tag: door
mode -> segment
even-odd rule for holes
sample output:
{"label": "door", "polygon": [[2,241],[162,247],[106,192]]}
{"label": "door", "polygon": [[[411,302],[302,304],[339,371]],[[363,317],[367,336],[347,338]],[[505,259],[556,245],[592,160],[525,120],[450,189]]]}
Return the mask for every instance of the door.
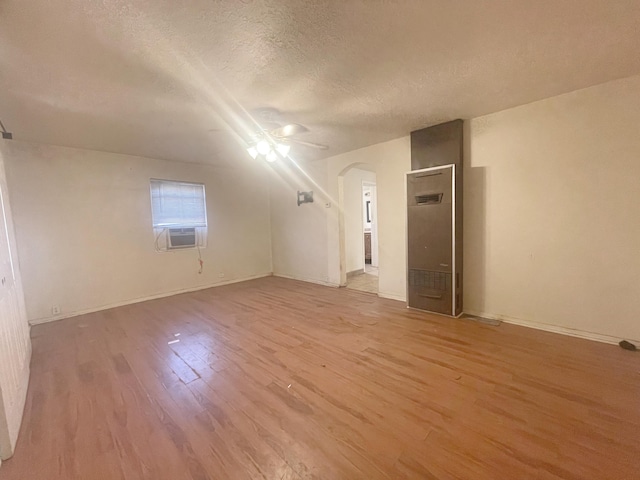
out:
{"label": "door", "polygon": [[12,455],[21,422],[29,375],[28,364],[30,352],[29,332],[23,305],[21,298],[22,294],[17,282],[14,260],[12,256],[5,190],[0,182],[0,404],[0,458],[5,459]]}

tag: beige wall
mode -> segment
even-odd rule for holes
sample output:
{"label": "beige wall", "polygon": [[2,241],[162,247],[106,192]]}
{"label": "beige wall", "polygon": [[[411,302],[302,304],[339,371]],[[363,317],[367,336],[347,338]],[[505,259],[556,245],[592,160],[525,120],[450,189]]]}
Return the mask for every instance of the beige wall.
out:
{"label": "beige wall", "polygon": [[[0,210],[0,276],[2,280],[0,287],[0,462],[12,455],[15,447],[24,409],[28,384],[31,352],[31,344],[25,310],[20,268],[17,261],[15,233],[13,226],[12,211],[9,199],[2,152],[0,149],[0,182],[1,204],[6,220],[6,227]],[[8,142],[0,140],[0,147]]]}
{"label": "beige wall", "polygon": [[[379,281],[380,296],[404,300],[406,293],[406,248],[404,234],[406,224],[405,174],[410,168],[410,147],[409,136],[398,139],[332,157],[322,161],[303,163],[299,168],[280,164],[274,166],[271,189],[271,205],[273,257],[274,275],[296,278],[334,286],[341,285],[341,270],[346,274],[347,264],[341,265],[339,236],[341,197],[338,179],[353,168],[375,172],[376,176],[380,274]],[[296,207],[296,190],[314,189],[314,203]]]}
{"label": "beige wall", "polygon": [[[336,285],[329,281],[327,270],[327,229],[326,222],[327,212],[334,207],[325,192],[326,180],[326,165],[322,162],[311,162],[304,165],[304,169],[298,168],[288,162],[279,162],[271,165],[272,169],[270,177],[270,193],[273,275],[324,284]],[[297,191],[314,191],[314,202],[297,206]]]}
{"label": "beige wall", "polygon": [[[379,244],[378,248],[379,262],[379,294],[387,298],[404,299],[406,295],[406,244],[405,239],[406,219],[405,174],[410,168],[410,144],[409,137],[404,137],[326,159],[328,170],[328,191],[332,198],[339,198],[338,177],[350,167],[363,168],[376,172],[378,229]],[[340,283],[339,212],[337,208],[332,208],[327,218],[328,241],[327,246],[328,274],[332,283]]]}
{"label": "beige wall", "polygon": [[471,120],[467,125],[468,143],[465,171],[465,310],[552,329],[556,327],[618,338],[640,339],[640,213],[640,75],[563,95]]}
{"label": "beige wall", "polygon": [[[640,253],[640,223],[637,206],[640,202],[640,75],[559,96],[465,122],[466,135],[464,175],[464,271],[465,311],[544,329],[612,342],[622,338],[640,341]],[[410,171],[410,140],[409,136],[315,162],[324,164],[327,176],[322,180],[333,207],[325,210],[326,228],[320,215],[301,226],[300,216],[278,213],[279,204],[273,202],[272,215],[280,218],[274,229],[290,231],[304,230],[307,251],[314,253],[316,271],[325,272],[330,285],[340,284],[339,202],[338,176],[351,166],[371,168],[377,173],[380,252],[380,296],[404,300],[406,296],[406,227],[405,172]],[[305,264],[290,256],[288,268],[305,278]]]}
{"label": "beige wall", "polygon": [[[52,305],[60,305],[63,315],[162,294],[266,274],[274,274],[333,285],[341,284],[339,177],[353,167],[373,170],[377,174],[379,231],[380,296],[404,300],[406,296],[406,229],[405,174],[410,168],[410,141],[408,136],[301,166],[274,165],[269,181],[263,169],[219,169],[72,149],[3,142],[11,191],[29,318],[35,320],[50,319]],[[634,316],[640,309],[640,255],[640,224],[635,206],[640,199],[640,138],[636,129],[640,122],[640,77],[632,77],[526,105],[466,122],[465,197],[465,311],[544,328],[610,340],[617,338],[640,339],[639,323]],[[206,272],[198,276],[195,252],[154,253],[147,192],[149,176],[206,182],[210,225],[209,249],[203,250]],[[314,190],[314,203],[296,206],[296,190]]]}
{"label": "beige wall", "polygon": [[[262,168],[226,169],[194,164],[172,162],[85,150],[14,142],[2,144],[14,212],[20,265],[22,270],[28,318],[35,323],[52,319],[52,306],[59,305],[64,316],[156,296],[271,274],[271,258],[268,188]],[[209,238],[207,248],[202,249],[204,272],[198,275],[198,252],[192,249],[162,253],[155,252],[150,207],[149,181],[152,177],[205,183],[206,187]]]}

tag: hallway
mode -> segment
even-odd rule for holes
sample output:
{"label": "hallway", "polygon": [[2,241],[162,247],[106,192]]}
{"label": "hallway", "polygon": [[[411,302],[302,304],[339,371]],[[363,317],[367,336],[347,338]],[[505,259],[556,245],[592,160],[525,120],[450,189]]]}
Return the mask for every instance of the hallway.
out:
{"label": "hallway", "polygon": [[365,263],[364,273],[357,274],[352,276],[347,279],[347,288],[358,291],[377,294],[378,292],[378,268]]}

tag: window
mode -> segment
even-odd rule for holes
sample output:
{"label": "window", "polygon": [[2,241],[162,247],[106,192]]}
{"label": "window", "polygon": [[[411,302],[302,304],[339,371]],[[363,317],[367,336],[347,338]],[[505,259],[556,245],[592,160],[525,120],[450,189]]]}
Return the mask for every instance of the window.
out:
{"label": "window", "polygon": [[205,188],[203,184],[170,181],[151,179],[151,194],[153,227],[159,228],[207,227],[205,199]]}
{"label": "window", "polygon": [[180,248],[199,247],[205,246],[207,221],[205,198],[205,188],[203,184],[152,179],[150,183],[151,197],[152,222],[156,237],[155,245],[157,250],[164,251]]}

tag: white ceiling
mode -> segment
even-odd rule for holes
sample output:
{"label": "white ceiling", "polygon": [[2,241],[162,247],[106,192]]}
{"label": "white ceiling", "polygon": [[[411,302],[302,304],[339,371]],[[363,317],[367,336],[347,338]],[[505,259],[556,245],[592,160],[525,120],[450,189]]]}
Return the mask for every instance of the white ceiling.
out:
{"label": "white ceiling", "polygon": [[240,108],[274,107],[283,112],[282,120],[303,123],[312,130],[299,138],[327,144],[331,149],[323,152],[295,146],[293,156],[310,159],[332,155],[408,134],[411,130],[457,118],[469,118],[611,80],[640,73],[640,1],[634,0],[419,0],[390,1],[358,0],[294,1],[128,0],[0,0],[0,118],[18,139],[174,160],[228,164],[241,151],[229,127],[241,135],[249,118]]}

